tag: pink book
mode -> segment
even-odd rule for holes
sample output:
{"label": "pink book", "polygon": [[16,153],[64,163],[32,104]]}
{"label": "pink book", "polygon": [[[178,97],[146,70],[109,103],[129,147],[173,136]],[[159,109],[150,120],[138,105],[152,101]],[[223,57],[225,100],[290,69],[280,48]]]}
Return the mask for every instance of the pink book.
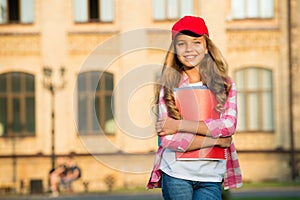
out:
{"label": "pink book", "polygon": [[[219,113],[215,109],[217,102],[214,94],[205,86],[190,86],[192,87],[176,88],[174,89],[174,93],[177,106],[181,114],[183,119],[189,120],[196,121],[204,120],[210,118],[215,119],[219,118]],[[176,159],[179,160],[226,160],[226,149],[216,146],[212,147],[186,152],[176,152]]]}

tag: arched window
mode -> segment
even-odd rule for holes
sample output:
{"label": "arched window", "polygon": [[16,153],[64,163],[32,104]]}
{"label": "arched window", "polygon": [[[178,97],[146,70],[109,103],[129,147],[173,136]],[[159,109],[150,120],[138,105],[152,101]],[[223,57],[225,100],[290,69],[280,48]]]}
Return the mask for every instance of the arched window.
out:
{"label": "arched window", "polygon": [[112,96],[114,85],[114,79],[113,74],[107,72],[95,71],[79,73],[77,84],[78,94],[78,130],[80,134],[100,134],[98,133],[114,134],[115,130],[113,118],[113,107]]}
{"label": "arched window", "polygon": [[30,136],[35,135],[35,80],[33,75],[25,73],[19,72],[11,72],[11,73],[0,74],[0,136]]}
{"label": "arched window", "polygon": [[264,68],[248,67],[250,68],[241,69],[236,71],[235,75],[237,87],[238,99],[238,118],[237,131],[274,131],[274,127],[273,96],[273,92],[272,71]]}

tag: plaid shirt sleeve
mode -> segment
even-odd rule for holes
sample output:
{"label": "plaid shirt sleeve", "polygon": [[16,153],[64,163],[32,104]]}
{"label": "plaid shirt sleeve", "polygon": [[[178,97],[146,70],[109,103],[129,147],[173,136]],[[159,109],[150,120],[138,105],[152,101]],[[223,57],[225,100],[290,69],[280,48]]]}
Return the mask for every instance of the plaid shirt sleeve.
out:
{"label": "plaid shirt sleeve", "polygon": [[[236,130],[237,118],[237,94],[235,82],[231,82],[232,86],[229,92],[228,98],[225,104],[225,112],[221,114],[220,119],[208,119],[204,121],[210,132],[214,138],[230,136],[234,134]],[[238,188],[242,186],[242,176],[237,154],[234,143],[233,141],[231,145],[227,151],[227,157],[226,172],[224,178],[224,189]]]}
{"label": "plaid shirt sleeve", "polygon": [[214,138],[231,136],[235,133],[237,121],[237,97],[236,86],[234,82],[232,82],[232,86],[230,91],[229,92],[228,98],[224,106],[225,106],[225,111],[221,115],[219,119],[208,119],[204,120],[204,121],[210,132]]}

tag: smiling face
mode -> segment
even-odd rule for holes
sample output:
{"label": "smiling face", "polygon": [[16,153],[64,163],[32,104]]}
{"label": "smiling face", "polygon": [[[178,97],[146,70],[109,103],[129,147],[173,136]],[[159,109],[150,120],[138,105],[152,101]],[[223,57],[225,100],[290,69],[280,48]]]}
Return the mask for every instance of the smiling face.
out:
{"label": "smiling face", "polygon": [[204,37],[203,36],[197,37],[190,36],[183,34],[179,34],[176,38],[175,44],[176,52],[178,59],[183,65],[185,70],[199,66],[200,63],[208,51],[206,47],[206,41]]}

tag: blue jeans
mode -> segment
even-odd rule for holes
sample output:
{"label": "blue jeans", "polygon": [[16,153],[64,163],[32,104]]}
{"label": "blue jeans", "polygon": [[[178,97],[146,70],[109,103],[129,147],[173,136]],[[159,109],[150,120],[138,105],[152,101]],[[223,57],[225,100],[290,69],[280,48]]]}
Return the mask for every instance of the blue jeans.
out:
{"label": "blue jeans", "polygon": [[221,185],[223,184],[220,182],[205,182],[193,181],[175,178],[163,173],[162,176],[162,190],[163,198],[166,200],[221,200],[222,189]]}

